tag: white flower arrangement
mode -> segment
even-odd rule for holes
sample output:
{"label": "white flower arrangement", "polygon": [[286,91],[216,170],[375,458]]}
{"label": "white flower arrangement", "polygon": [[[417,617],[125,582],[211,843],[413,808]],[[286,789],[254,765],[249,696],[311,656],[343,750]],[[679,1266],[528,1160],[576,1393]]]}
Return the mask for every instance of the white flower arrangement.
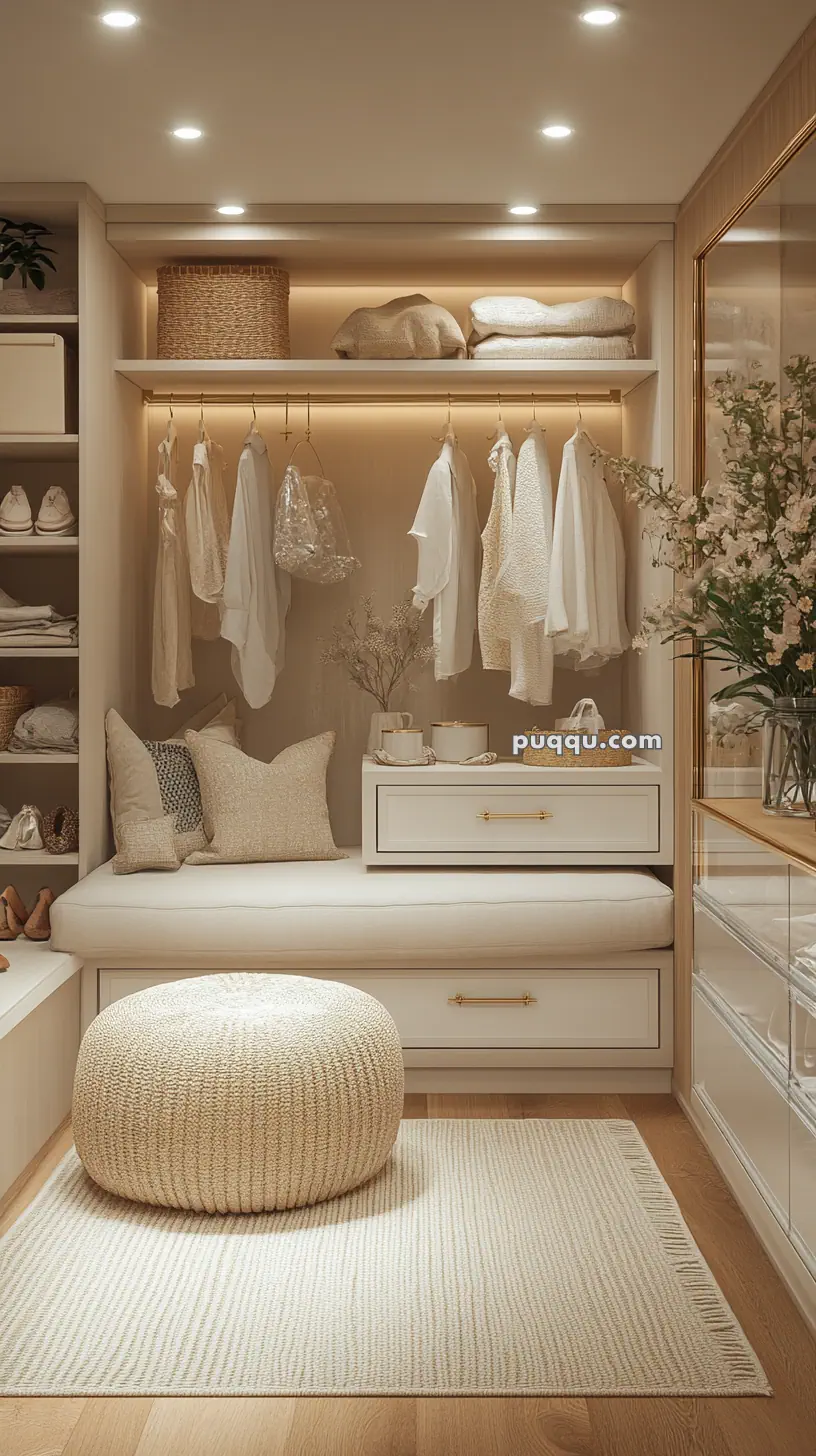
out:
{"label": "white flower arrangement", "polygon": [[[393,606],[388,623],[375,613],[372,598],[367,596],[346,614],[340,626],[335,626],[330,639],[324,645],[320,660],[325,664],[334,664],[344,669],[355,686],[373,697],[382,711],[388,711],[397,688],[404,684],[411,691],[415,685],[407,680],[410,672],[429,663],[434,657],[433,642],[423,634],[421,614],[412,607],[410,597]],[[358,609],[362,611],[362,628],[358,623]]]}
{"label": "white flower arrangement", "polygon": [[707,483],[699,496],[686,494],[676,483],[667,483],[662,472],[625,457],[605,461],[623,485],[627,497],[648,513],[646,531],[653,545],[654,564],[666,564],[679,575],[678,592],[646,614],[634,646],[642,648],[653,633],[666,642],[692,638],[703,656],[741,674],[713,695],[715,701],[747,697],[768,708],[776,697],[812,697],[816,689],[816,364],[808,356],[795,356],[785,368],[788,392],[780,399],[776,385],[755,372],[746,379],[730,372],[715,381],[709,391],[725,418],[722,478],[718,484]]}

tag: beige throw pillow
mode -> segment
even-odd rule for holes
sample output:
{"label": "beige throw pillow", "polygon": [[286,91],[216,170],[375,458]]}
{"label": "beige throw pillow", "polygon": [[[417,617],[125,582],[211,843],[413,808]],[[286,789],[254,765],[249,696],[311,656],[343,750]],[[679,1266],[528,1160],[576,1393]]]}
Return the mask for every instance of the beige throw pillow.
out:
{"label": "beige throw pillow", "polygon": [[175,822],[172,816],[164,816],[157,819],[119,822],[117,836],[117,853],[113,861],[113,873],[119,875],[152,870],[178,870],[180,866],[175,843]]}
{"label": "beige throw pillow", "polygon": [[121,829],[124,824],[160,821],[170,814],[175,823],[174,841],[176,857],[180,863],[189,853],[206,845],[198,788],[184,736],[185,731],[195,728],[219,741],[237,745],[238,722],[235,702],[223,696],[202,710],[171,739],[164,742],[142,740],[113,708],[106,715],[107,749],[110,780],[111,812],[117,853],[128,866],[127,873],[156,867],[144,837],[145,863],[140,867],[135,841],[123,850]]}
{"label": "beige throw pillow", "polygon": [[331,860],[345,857],[333,840],[326,799],[326,772],[336,739],[332,731],[286,748],[269,764],[254,759],[236,748],[188,731],[187,738],[200,786],[208,848],[189,855],[186,862],[192,865],[307,860]]}

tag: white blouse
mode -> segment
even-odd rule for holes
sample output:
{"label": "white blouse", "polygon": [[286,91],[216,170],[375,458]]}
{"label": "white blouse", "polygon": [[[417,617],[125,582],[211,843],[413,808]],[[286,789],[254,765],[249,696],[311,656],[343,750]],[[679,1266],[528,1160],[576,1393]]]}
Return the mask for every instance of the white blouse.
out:
{"label": "white blouse", "polygon": [[232,643],[232,667],[235,678],[250,708],[260,708],[268,702],[284,662],[284,625],[291,598],[291,577],[275,566],[273,552],[274,496],[272,474],[265,443],[254,427],[246,438],[239,461],[222,603],[221,636]]}
{"label": "white blouse", "polygon": [[554,649],[545,627],[549,596],[549,580],[553,533],[553,493],[544,433],[537,423],[532,423],[518,453],[513,504],[511,553],[509,565],[502,579],[503,596],[513,613],[510,641],[511,675],[510,696],[530,704],[547,705],[552,702]]}
{"label": "white blouse", "polygon": [[625,550],[619,522],[607,490],[603,466],[591,437],[582,428],[565,444],[556,507],[546,631],[554,638],[555,655],[570,655],[576,668],[590,671],[625,651],[631,641],[625,618]]}
{"label": "white blouse", "polygon": [[155,702],[169,708],[178,703],[180,692],[194,685],[191,644],[190,576],[184,537],[184,524],[173,479],[177,458],[177,438],[175,428],[171,425],[158,450],[159,461],[156,488],[159,499],[159,529],[154,596],[152,643],[152,691]]}
{"label": "white blouse", "polygon": [[416,539],[418,548],[418,571],[412,604],[422,612],[432,600],[434,605],[433,631],[435,676],[437,680],[453,678],[471,665],[476,622],[477,584],[479,560],[479,533],[475,485],[466,456],[458,447],[454,434],[449,430],[440,455],[431,468],[410,534]]}
{"label": "white blouse", "polygon": [[[223,483],[223,450],[204,433],[203,438],[194,446],[192,477],[185,498],[185,524],[193,597],[193,631],[196,636],[213,639],[219,636],[217,607],[223,594],[229,536],[229,515]],[[206,603],[210,609],[199,607],[199,603]]]}
{"label": "white blouse", "polygon": [[490,513],[482,536],[483,560],[478,602],[478,623],[482,664],[485,669],[510,671],[511,666],[510,636],[513,616],[508,610],[507,599],[503,596],[502,579],[510,569],[513,522],[512,518],[516,463],[509,438],[502,428],[489,457],[489,463],[495,477]]}

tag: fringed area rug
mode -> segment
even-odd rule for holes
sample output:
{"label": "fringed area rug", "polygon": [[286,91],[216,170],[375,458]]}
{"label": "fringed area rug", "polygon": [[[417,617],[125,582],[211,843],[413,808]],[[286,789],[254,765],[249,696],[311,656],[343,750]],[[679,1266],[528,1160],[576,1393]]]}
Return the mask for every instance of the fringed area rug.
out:
{"label": "fringed area rug", "polygon": [[382,1174],[354,1193],[312,1208],[268,1215],[220,1216],[178,1213],[134,1205],[98,1190],[71,1151],[29,1209],[0,1242],[0,1395],[345,1395],[734,1396],[771,1394],[762,1369],[682,1220],[679,1209],[633,1124],[625,1121],[404,1121],[393,1156]]}

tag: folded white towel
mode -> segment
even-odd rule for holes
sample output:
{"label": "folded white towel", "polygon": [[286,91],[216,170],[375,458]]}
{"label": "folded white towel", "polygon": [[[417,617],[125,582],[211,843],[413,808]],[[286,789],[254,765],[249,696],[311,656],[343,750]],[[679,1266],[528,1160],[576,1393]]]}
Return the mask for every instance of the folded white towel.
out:
{"label": "folded white towel", "polygon": [[507,336],[566,336],[601,337],[613,335],[631,335],[635,329],[635,314],[633,306],[623,300],[604,296],[553,305],[548,305],[531,298],[514,296],[486,296],[476,299],[470,306],[472,334],[477,341],[495,334]]}
{"label": "folded white towel", "polygon": [[636,356],[631,338],[624,336],[612,336],[603,338],[585,337],[507,337],[495,336],[479,342],[473,334],[469,346],[470,358],[483,359],[583,360],[594,359],[613,360],[630,359]]}

